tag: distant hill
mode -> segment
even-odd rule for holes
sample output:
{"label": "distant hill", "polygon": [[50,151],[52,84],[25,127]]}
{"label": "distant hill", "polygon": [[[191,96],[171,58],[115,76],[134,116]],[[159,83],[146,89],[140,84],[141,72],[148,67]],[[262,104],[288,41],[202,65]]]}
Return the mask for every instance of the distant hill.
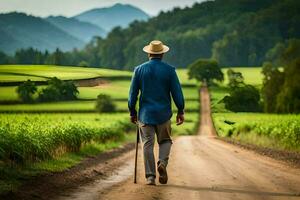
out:
{"label": "distant hill", "polygon": [[40,50],[46,50],[53,51],[57,48],[60,48],[62,50],[70,50],[76,47],[80,48],[84,46],[84,42],[65,32],[56,26],[45,20],[41,18],[28,15],[21,13],[12,12],[14,13],[0,14],[0,50],[7,53],[12,53],[18,49],[23,48],[31,47],[36,48]]}
{"label": "distant hill", "polygon": [[73,17],[81,21],[88,22],[99,26],[100,27],[104,28],[106,31],[110,31],[112,28],[117,26],[126,27],[132,22],[136,20],[147,20],[149,17],[149,15],[145,13],[145,12],[138,8],[130,5],[119,4],[115,4],[115,5],[111,7],[94,9],[87,11]]}
{"label": "distant hill", "polygon": [[87,22],[83,22],[78,20],[74,18],[69,18],[61,16],[51,16],[47,18],[46,19],[46,20],[69,34],[83,41],[88,42],[92,39],[93,36],[98,36],[105,37],[106,35],[106,31],[102,28],[100,27]]}
{"label": "distant hill", "polygon": [[170,51],[165,55],[164,59],[172,65],[180,67],[185,67],[199,58],[214,59],[218,61],[221,66],[260,66],[275,53],[280,51],[281,44],[293,38],[300,38],[300,1],[292,0],[214,0],[194,4],[192,7],[180,8],[175,8],[171,11],[162,12],[157,16],[150,19],[146,22],[140,22],[134,23],[126,29],[116,29],[110,33],[106,39],[100,42],[96,49],[100,49],[95,54],[101,58],[101,65],[113,67],[125,66],[126,69],[131,69],[148,59],[142,49],[148,42],[154,39],[160,39],[170,46]]}

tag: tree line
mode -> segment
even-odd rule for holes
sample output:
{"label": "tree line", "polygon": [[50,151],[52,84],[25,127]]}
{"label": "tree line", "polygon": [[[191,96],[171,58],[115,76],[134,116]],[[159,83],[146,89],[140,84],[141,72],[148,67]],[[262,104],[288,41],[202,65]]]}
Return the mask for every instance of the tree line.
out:
{"label": "tree line", "polygon": [[222,66],[261,66],[276,47],[281,43],[293,38],[300,38],[300,1],[290,0],[216,0],[197,3],[191,8],[176,8],[171,11],[163,12],[146,22],[140,22],[136,21],[130,24],[128,28],[123,28],[117,27],[112,30],[105,39],[96,37],[81,50],[75,49],[69,52],[62,52],[58,49],[54,52],[40,52],[33,49],[19,50],[12,56],[8,56],[0,52],[0,63],[37,64],[47,64],[68,65],[97,67],[102,66],[117,69],[123,69],[130,70],[147,59],[146,55],[141,50],[148,42],[154,39],[159,39],[163,41],[171,47],[171,51],[165,57],[166,61],[177,67],[185,67],[199,58],[214,59]]}
{"label": "tree line", "polygon": [[[227,74],[229,82],[228,84],[229,94],[224,97],[221,102],[225,103],[225,108],[234,112],[259,112],[263,111],[267,113],[300,113],[300,56],[300,39],[293,39],[283,43],[282,43],[272,50],[272,54],[269,55],[269,59],[263,64],[262,72],[264,76],[263,81],[262,88],[257,87],[245,83],[244,78],[241,72],[237,72],[232,69],[228,69]],[[209,85],[213,85],[215,80],[221,82],[224,80],[224,75],[216,61],[200,59],[188,66],[189,70],[188,74],[190,79],[194,78],[199,81],[205,82]]]}

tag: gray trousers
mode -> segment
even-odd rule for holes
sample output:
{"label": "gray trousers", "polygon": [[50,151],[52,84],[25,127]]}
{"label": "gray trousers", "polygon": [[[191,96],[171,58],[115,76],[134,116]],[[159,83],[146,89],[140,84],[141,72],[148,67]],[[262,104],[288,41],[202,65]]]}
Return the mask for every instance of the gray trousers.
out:
{"label": "gray trousers", "polygon": [[172,146],[171,131],[171,122],[169,119],[168,121],[162,124],[158,125],[149,125],[139,122],[139,130],[141,137],[143,145],[144,160],[145,172],[146,178],[150,176],[152,176],[156,177],[156,166],[154,154],[153,149],[154,149],[155,135],[155,133],[157,137],[157,141],[159,145],[159,159],[157,165],[161,162],[166,166],[167,166],[171,147]]}

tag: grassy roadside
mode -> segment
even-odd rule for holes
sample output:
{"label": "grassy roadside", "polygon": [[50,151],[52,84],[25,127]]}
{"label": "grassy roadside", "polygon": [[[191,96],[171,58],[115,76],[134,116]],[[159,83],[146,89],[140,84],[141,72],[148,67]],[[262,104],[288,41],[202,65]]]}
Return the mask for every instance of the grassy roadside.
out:
{"label": "grassy roadside", "polygon": [[135,135],[134,131],[129,133],[124,135],[126,136],[119,140],[111,140],[104,143],[99,143],[95,142],[88,144],[84,146],[77,152],[71,152],[65,153],[58,157],[50,159],[21,166],[8,166],[0,162],[0,193],[3,193],[11,191],[15,191],[25,181],[37,176],[49,173],[60,172],[66,170],[78,164],[87,157],[94,156],[109,150],[120,147],[126,143],[130,143],[135,141]]}

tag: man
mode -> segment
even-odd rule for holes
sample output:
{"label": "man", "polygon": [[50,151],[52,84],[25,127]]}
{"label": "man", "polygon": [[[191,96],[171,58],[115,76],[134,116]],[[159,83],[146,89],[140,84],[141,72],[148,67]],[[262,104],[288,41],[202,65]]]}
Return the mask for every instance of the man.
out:
{"label": "man", "polygon": [[[181,125],[184,121],[184,99],[179,81],[176,73],[175,68],[162,61],[164,53],[168,52],[169,48],[160,41],[155,40],[143,48],[144,52],[148,53],[149,61],[135,68],[130,88],[128,105],[132,123],[138,123],[143,144],[145,172],[148,185],[155,185],[156,172],[155,165],[155,160],[153,151],[155,134],[156,134],[159,147],[159,160],[157,164],[157,168],[159,173],[159,182],[162,184],[166,184],[168,180],[167,170],[166,169],[168,162],[172,142],[171,135],[171,122],[170,120],[172,115],[171,102],[171,95],[178,110],[176,119],[177,125]],[[136,104],[139,92],[140,92],[139,101],[139,111],[137,115]]]}

